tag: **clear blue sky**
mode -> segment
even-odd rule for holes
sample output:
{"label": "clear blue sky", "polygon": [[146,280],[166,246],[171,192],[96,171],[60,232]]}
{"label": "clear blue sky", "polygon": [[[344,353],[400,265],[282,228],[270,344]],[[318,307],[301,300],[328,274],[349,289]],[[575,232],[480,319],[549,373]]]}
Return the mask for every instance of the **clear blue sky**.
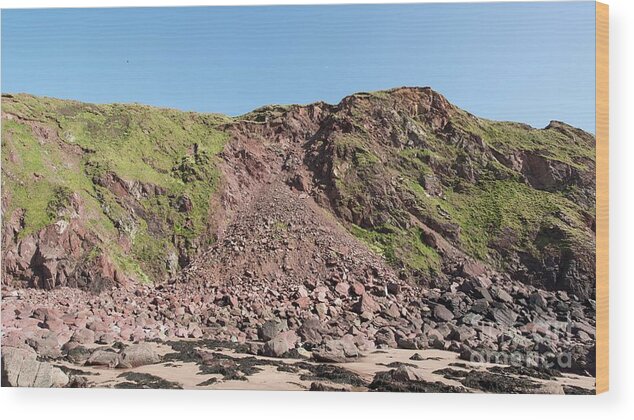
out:
{"label": "clear blue sky", "polygon": [[322,100],[334,103],[350,93],[408,85],[431,86],[457,105],[477,115],[493,119],[522,121],[543,128],[553,118],[594,132],[594,2],[565,2],[557,3],[512,3],[247,7],[2,10],[2,92],[21,92],[100,103],[137,102],[181,109],[237,115],[268,103],[306,103]]}

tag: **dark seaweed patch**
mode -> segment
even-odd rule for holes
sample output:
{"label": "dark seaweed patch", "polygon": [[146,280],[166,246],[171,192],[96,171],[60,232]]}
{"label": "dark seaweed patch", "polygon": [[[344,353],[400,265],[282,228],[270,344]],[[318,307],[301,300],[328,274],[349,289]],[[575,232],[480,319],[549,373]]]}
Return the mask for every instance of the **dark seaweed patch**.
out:
{"label": "dark seaweed patch", "polygon": [[461,381],[463,385],[486,392],[495,393],[507,393],[511,394],[522,393],[531,393],[540,387],[539,383],[526,378],[517,378],[510,376],[475,370],[468,373],[468,375]]}
{"label": "dark seaweed patch", "polygon": [[390,371],[379,372],[375,375],[374,379],[369,386],[371,390],[379,392],[403,392],[426,393],[465,393],[469,391],[462,387],[458,387],[441,383],[442,382],[414,381],[407,381],[396,379],[394,376],[395,369]]}
{"label": "dark seaweed patch", "polygon": [[313,381],[326,380],[337,383],[348,384],[359,387],[363,386],[367,386],[367,382],[363,380],[360,376],[346,369],[337,366],[326,364],[313,364],[302,362],[296,364],[296,366],[310,372],[310,374],[304,374],[300,375],[300,379]]}
{"label": "dark seaweed patch", "polygon": [[172,382],[151,374],[134,372],[126,372],[117,376],[125,379],[129,382],[123,382],[115,385],[114,388],[129,389],[182,389],[181,385],[175,382]]}

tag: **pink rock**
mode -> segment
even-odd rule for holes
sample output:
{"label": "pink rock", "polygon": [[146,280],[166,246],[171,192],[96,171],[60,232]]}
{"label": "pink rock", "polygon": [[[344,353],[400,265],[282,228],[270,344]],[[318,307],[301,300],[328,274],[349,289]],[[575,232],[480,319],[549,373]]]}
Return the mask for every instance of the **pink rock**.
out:
{"label": "pink rock", "polygon": [[350,290],[350,286],[349,283],[345,282],[339,282],[335,287],[335,291],[337,291],[340,295],[345,296],[347,296]]}
{"label": "pink rock", "polygon": [[71,340],[80,344],[93,344],[95,341],[95,334],[93,331],[86,328],[79,328],[72,334]]}
{"label": "pink rock", "polygon": [[301,309],[307,309],[310,307],[311,301],[309,297],[301,297],[295,300],[295,304]]}
{"label": "pink rock", "polygon": [[368,294],[364,293],[360,298],[353,306],[353,311],[359,314],[364,313],[374,313],[379,312],[381,308],[379,304]]}
{"label": "pink rock", "polygon": [[133,331],[131,328],[127,327],[126,328],[122,328],[119,334],[122,340],[126,341],[130,341],[132,336]]}
{"label": "pink rock", "polygon": [[52,318],[47,316],[47,317],[43,324],[44,328],[45,328],[51,331],[58,333],[63,330],[66,326],[62,320],[58,318]]}
{"label": "pink rock", "polygon": [[357,296],[361,296],[365,294],[365,286],[362,284],[358,282],[354,282],[352,285],[352,292]]}

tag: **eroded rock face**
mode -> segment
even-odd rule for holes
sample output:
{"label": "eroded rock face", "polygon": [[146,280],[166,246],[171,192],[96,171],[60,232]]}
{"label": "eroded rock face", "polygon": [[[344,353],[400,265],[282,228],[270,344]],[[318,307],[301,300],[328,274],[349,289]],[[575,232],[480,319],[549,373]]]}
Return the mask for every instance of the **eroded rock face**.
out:
{"label": "eroded rock face", "polygon": [[115,266],[108,255],[92,252],[101,242],[84,224],[89,217],[84,211],[81,198],[76,194],[72,194],[70,201],[69,220],[61,219],[37,232],[22,238],[21,234],[24,215],[21,211],[15,211],[9,223],[3,223],[3,240],[4,258],[5,280],[14,279],[27,286],[45,289],[67,286],[98,292],[109,289],[115,285],[125,285],[128,281],[126,274]]}
{"label": "eroded rock face", "polygon": [[[78,347],[129,341],[208,338],[253,345],[253,352],[275,357],[298,356],[343,363],[378,348],[445,349],[469,355],[490,352],[536,351],[539,355],[571,351],[575,360],[569,370],[591,373],[594,320],[594,280],[593,185],[587,181],[594,168],[592,136],[557,123],[540,131],[516,124],[485,122],[458,109],[430,89],[404,88],[376,94],[356,94],[337,104],[263,108],[239,119],[203,120],[205,132],[226,137],[215,156],[200,143],[179,145],[157,177],[173,176],[191,190],[176,193],[151,182],[136,180],[107,168],[91,167],[88,175],[104,200],[97,203],[73,193],[57,207],[51,224],[30,232],[26,211],[10,207],[12,198],[3,187],[3,211],[9,208],[2,232],[4,263],[2,321],[13,342],[34,348],[42,356],[53,359],[63,357],[104,367],[156,363],[156,356],[135,347],[118,352],[101,349],[89,353]],[[538,148],[553,140],[567,145],[554,156]],[[519,136],[533,141],[531,151],[509,141]],[[94,222],[107,222],[107,234],[95,229]],[[45,130],[48,142],[66,142]],[[382,379],[399,388],[400,376]],[[74,147],[67,156],[82,157],[84,152]],[[8,140],[6,156],[18,158]],[[141,271],[153,282],[136,282]],[[209,198],[208,208],[201,204],[200,193]],[[3,178],[14,175],[3,165]],[[103,246],[108,239],[117,252]],[[213,191],[196,187],[214,184]]]}
{"label": "eroded rock face", "polygon": [[[222,181],[207,192],[209,203],[197,202],[193,194],[170,192],[169,188],[105,168],[98,150],[83,174],[76,174],[96,186],[98,201],[62,188],[44,211],[52,214],[51,223],[30,233],[29,209],[15,208],[9,187],[3,190],[4,223],[3,228],[4,281],[19,281],[28,286],[47,288],[70,286],[98,292],[145,277],[157,282],[173,278],[207,248],[203,245],[222,235],[230,220],[261,188],[276,179],[301,192],[337,217],[350,231],[367,241],[372,238],[411,281],[447,286],[461,263],[476,254],[480,263],[493,266],[526,283],[553,290],[566,290],[584,298],[593,296],[594,272],[594,136],[555,120],[541,131],[517,123],[498,123],[481,120],[453,106],[443,96],[429,88],[400,88],[374,94],[359,93],[345,98],[337,105],[318,103],[305,106],[264,107],[237,119],[221,119],[203,123],[210,134],[228,137],[216,159],[199,143],[173,145],[172,168],[159,170],[189,185],[217,184],[217,173]],[[24,126],[45,147],[62,151],[70,168],[79,168],[89,149],[77,147],[72,131],[61,129],[53,112],[68,113],[80,112],[82,104],[55,103],[49,115],[22,115],[14,105],[37,98],[6,98],[4,120]],[[13,167],[22,159],[13,143],[14,131],[4,133],[8,164],[3,166],[3,177],[45,177],[39,174],[17,174]],[[131,129],[139,128],[142,142],[158,127],[148,127],[146,121],[133,121],[123,106],[113,118],[125,120]],[[472,227],[498,211],[505,214],[504,220],[523,220],[521,227],[488,220],[489,228],[476,231]],[[107,238],[92,222],[114,225],[115,235]],[[141,241],[162,243],[161,250],[137,243]],[[117,256],[107,249],[107,241],[117,243]],[[112,112],[85,104],[95,114]],[[118,126],[104,126],[117,135]],[[430,247],[420,256],[414,255],[425,247]],[[170,226],[178,226],[178,232],[169,232]],[[140,169],[149,162],[136,162]],[[496,206],[489,210],[487,200]]]}

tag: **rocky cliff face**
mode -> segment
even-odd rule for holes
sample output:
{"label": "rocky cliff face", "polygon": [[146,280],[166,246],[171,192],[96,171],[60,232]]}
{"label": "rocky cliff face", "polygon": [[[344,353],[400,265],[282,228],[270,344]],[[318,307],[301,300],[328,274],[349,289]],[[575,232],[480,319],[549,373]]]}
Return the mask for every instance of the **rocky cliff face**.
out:
{"label": "rocky cliff face", "polygon": [[[323,104],[264,107],[238,118],[180,112],[137,105],[94,105],[21,95],[2,97],[2,234],[3,282],[48,289],[68,285],[98,292],[114,286],[135,287],[136,282],[161,282],[179,277],[186,266],[190,282],[201,255],[222,242],[236,215],[273,183],[297,191],[333,217],[341,235],[352,235],[406,284],[448,288],[454,279],[487,272],[550,290],[565,290],[585,299],[594,295],[594,136],[560,122],[553,122],[543,129],[480,119],[450,104],[443,96],[428,88],[401,88],[383,92],[354,94],[335,105]],[[260,266],[255,257],[243,263]]]}
{"label": "rocky cliff face", "polygon": [[[458,108],[430,88],[401,88],[388,91],[351,95],[336,105],[268,106],[236,118],[180,112],[137,105],[94,105],[24,95],[2,96],[2,344],[21,357],[3,359],[3,381],[20,370],[20,358],[33,360],[32,348],[41,358],[123,368],[124,352],[117,341],[200,339],[229,343],[251,353],[276,357],[303,357],[321,363],[353,361],[377,348],[452,350],[468,362],[509,360],[518,356],[532,374],[551,376],[560,370],[593,376],[595,366],[594,237],[594,137],[558,121],[538,130],[525,125],[479,119]],[[182,357],[198,357],[205,366],[209,359],[186,350]],[[113,348],[85,349],[95,343]]]}

